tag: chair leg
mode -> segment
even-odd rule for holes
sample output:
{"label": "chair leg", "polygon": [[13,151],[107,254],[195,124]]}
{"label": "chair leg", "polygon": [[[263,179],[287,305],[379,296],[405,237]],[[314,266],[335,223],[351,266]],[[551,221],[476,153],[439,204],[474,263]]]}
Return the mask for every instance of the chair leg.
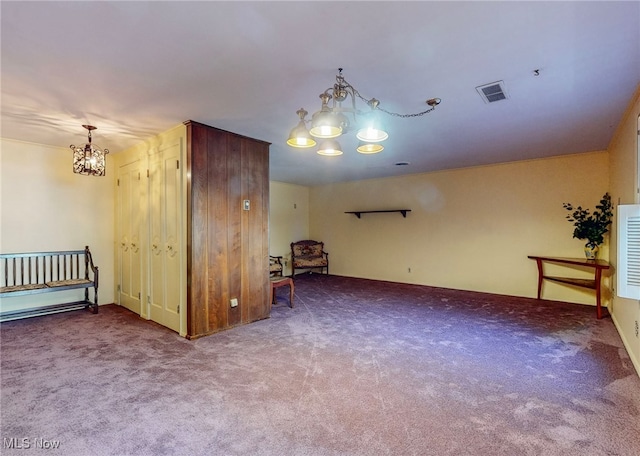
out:
{"label": "chair leg", "polygon": [[294,285],[292,281],[290,284],[290,307],[293,308],[294,308],[294,300],[293,302],[294,296]]}

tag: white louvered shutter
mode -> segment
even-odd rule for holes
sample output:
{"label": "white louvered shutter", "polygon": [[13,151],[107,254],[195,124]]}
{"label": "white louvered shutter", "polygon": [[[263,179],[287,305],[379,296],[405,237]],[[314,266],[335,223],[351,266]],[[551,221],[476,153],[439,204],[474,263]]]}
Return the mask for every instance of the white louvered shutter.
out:
{"label": "white louvered shutter", "polygon": [[617,296],[623,298],[640,299],[640,205],[618,205],[618,253],[617,276]]}

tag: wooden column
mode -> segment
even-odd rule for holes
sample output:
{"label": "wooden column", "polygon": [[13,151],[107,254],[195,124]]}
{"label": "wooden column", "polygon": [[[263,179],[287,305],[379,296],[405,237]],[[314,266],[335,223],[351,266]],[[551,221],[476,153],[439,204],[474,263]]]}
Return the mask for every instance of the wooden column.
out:
{"label": "wooden column", "polygon": [[[269,317],[268,240],[269,185],[268,162],[269,143],[249,138],[188,120],[187,128],[187,338],[195,338],[238,325]],[[244,210],[244,200],[249,200],[249,210]],[[231,299],[237,300],[237,307],[231,307]]]}

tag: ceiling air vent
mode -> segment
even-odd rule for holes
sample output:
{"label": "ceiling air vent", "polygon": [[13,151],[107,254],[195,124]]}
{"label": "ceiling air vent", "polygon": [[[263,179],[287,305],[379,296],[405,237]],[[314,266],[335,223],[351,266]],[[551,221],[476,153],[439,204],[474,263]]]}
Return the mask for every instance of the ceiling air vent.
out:
{"label": "ceiling air vent", "polygon": [[476,89],[483,99],[485,103],[491,103],[506,99],[508,98],[504,85],[504,81],[499,81],[477,87]]}

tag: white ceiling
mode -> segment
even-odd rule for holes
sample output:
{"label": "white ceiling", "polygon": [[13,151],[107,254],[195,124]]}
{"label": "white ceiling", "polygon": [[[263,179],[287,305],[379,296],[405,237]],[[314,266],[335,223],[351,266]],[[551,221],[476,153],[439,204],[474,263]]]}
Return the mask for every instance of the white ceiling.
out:
{"label": "white ceiling", "polygon": [[[64,147],[87,139],[82,124],[95,124],[94,143],[115,153],[189,119],[272,143],[270,157],[270,179],[307,185],[438,170],[606,149],[640,81],[640,2],[323,2],[15,2],[1,1],[2,137]],[[423,112],[427,98],[440,97],[443,103],[427,116],[405,119],[386,117],[390,136],[382,153],[370,156],[357,154],[353,134],[340,140],[346,153],[339,157],[321,157],[312,150],[293,149],[285,144],[289,131],[297,122],[296,110],[304,106],[311,114],[320,107],[319,94],[334,84],[338,67],[344,68],[344,76],[365,98],[378,98],[385,109],[401,113]],[[485,105],[475,87],[502,79],[510,99]]]}

